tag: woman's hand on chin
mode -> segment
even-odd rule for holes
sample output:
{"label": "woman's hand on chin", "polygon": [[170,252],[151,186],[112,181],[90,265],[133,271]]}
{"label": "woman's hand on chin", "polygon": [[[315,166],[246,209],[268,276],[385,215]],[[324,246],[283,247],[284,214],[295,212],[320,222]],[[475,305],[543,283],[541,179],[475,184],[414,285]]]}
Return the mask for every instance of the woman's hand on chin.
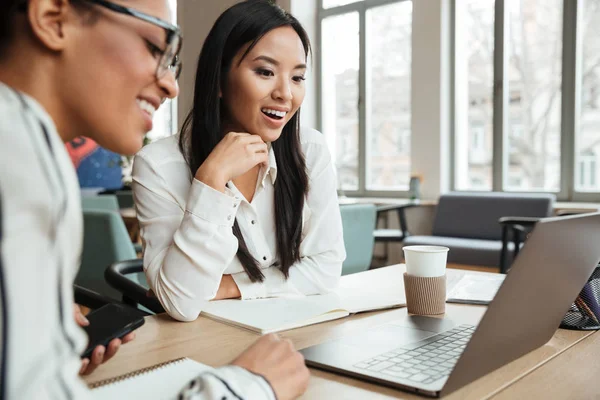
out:
{"label": "woman's hand on chin", "polygon": [[258,135],[252,135],[247,133],[233,132],[228,132],[212,151],[204,162],[198,169],[195,175],[196,179],[217,190],[224,192],[226,183],[243,174],[259,164],[268,164],[268,147]]}

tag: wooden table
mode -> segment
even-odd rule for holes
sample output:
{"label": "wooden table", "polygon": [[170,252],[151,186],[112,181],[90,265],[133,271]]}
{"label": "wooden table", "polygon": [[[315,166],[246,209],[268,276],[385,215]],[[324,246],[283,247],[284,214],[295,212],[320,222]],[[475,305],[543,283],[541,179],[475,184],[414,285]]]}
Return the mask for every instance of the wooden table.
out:
{"label": "wooden table", "polygon": [[[448,399],[517,398],[529,398],[535,395],[554,398],[559,386],[572,399],[574,394],[590,394],[594,392],[592,376],[600,373],[600,368],[585,371],[585,375],[577,375],[581,368],[576,358],[583,355],[589,367],[600,355],[600,336],[587,332],[563,330],[559,329],[547,344],[451,394]],[[188,323],[177,322],[165,315],[146,317],[146,324],[138,330],[137,338],[132,343],[125,345],[113,359],[85,379],[88,383],[115,376],[172,359],[185,356],[212,366],[220,366],[228,363],[259,337],[255,333],[223,324],[201,316],[196,321]],[[334,339],[400,318],[407,313],[406,308],[353,315],[346,318],[283,332],[281,336],[292,340],[299,349]],[[398,399],[416,399],[421,397],[361,381],[313,369],[310,383],[304,399]],[[486,308],[482,306],[447,304],[445,317],[464,323],[475,323],[482,317]],[[570,369],[583,383],[576,385],[563,381],[562,376],[564,369]],[[451,286],[462,272],[448,269],[448,280]],[[356,274],[341,278],[343,283],[363,278]],[[377,284],[363,279],[366,286]],[[388,283],[385,290],[392,290],[393,286]],[[399,281],[397,290],[402,290],[402,285]]]}

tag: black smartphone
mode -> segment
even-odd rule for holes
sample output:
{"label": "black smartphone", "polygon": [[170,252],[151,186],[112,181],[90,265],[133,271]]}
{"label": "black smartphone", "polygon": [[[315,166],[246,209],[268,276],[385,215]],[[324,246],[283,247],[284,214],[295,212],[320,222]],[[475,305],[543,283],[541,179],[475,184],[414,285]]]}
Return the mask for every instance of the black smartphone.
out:
{"label": "black smartphone", "polygon": [[97,346],[102,345],[106,347],[110,341],[116,338],[121,338],[144,324],[143,314],[139,311],[131,307],[119,304],[113,304],[112,303],[103,306],[89,313],[86,317],[91,324],[83,328],[87,333],[89,340],[88,345],[81,358],[90,358],[93,351]]}

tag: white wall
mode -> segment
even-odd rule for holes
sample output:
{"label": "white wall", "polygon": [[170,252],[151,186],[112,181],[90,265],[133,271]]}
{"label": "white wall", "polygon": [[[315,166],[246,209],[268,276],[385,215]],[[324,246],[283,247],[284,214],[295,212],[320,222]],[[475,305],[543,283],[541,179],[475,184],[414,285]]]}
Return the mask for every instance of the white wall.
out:
{"label": "white wall", "polygon": [[178,124],[180,128],[193,104],[193,99],[195,76],[198,58],[201,49],[205,39],[214,23],[220,14],[228,8],[238,2],[238,0],[178,0],[177,14],[178,22],[182,29],[184,38],[181,55],[183,64],[183,68],[182,73],[179,79],[180,90],[180,94],[178,98]]}
{"label": "white wall", "polygon": [[316,72],[317,66],[316,62],[319,51],[319,44],[317,40],[317,12],[319,0],[281,0],[277,3],[297,18],[303,26],[310,38],[313,54],[313,58],[309,60],[309,66],[306,83],[306,96],[301,111],[301,124],[304,126],[317,128],[317,76]]}

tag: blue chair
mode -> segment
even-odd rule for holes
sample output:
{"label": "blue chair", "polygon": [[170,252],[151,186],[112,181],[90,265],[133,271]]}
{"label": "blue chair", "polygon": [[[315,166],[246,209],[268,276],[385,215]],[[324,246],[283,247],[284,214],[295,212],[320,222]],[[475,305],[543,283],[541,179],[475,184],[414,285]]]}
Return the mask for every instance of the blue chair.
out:
{"label": "blue chair", "polygon": [[[131,192],[124,192],[124,194],[112,194],[88,196],[83,196],[81,197],[83,211],[101,210],[119,212],[120,209],[129,206],[128,197],[131,197],[131,207],[133,207],[133,202]],[[132,243],[137,254],[142,252],[142,246],[138,243]]]}
{"label": "blue chair", "polygon": [[92,196],[81,196],[82,208],[84,210],[98,210],[111,211],[118,212],[120,208],[117,196],[113,195],[96,195]]}
{"label": "blue chair", "polygon": [[[120,293],[108,285],[104,278],[104,271],[110,265],[116,262],[136,258],[135,250],[120,214],[116,212],[96,209],[83,211],[84,223],[84,232],[83,249],[80,269],[75,280],[75,284],[103,295],[120,301],[121,297]],[[145,275],[141,273],[131,277],[138,282],[145,282]]]}
{"label": "blue chair", "polygon": [[342,269],[342,275],[347,275],[368,270],[372,261],[374,242],[374,230],[376,222],[376,214],[377,212],[375,204],[353,204],[351,205],[341,205],[340,209],[343,227],[343,233],[346,252],[346,259],[343,264]]}

